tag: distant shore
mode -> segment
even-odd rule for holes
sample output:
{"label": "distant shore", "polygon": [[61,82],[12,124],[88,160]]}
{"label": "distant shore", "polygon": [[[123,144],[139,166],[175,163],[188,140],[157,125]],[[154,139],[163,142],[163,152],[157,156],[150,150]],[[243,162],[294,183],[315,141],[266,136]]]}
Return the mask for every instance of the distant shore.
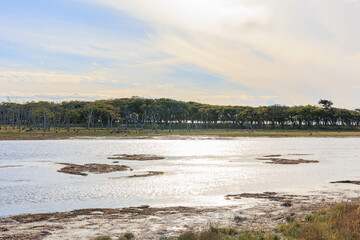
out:
{"label": "distant shore", "polygon": [[167,130],[158,130],[157,132],[149,130],[123,130],[118,132],[113,130],[105,129],[93,129],[89,130],[82,128],[74,130],[68,130],[64,129],[47,131],[36,130],[30,131],[20,131],[16,129],[0,130],[0,140],[54,140],[58,139],[81,138],[87,137],[90,138],[104,137],[119,138],[166,137],[176,138],[177,137],[195,136],[202,137],[360,137],[360,131],[353,131],[349,130],[345,131],[315,130],[261,130],[261,129],[252,131],[244,130],[217,129],[209,130],[190,131],[184,130],[173,130],[170,132]]}

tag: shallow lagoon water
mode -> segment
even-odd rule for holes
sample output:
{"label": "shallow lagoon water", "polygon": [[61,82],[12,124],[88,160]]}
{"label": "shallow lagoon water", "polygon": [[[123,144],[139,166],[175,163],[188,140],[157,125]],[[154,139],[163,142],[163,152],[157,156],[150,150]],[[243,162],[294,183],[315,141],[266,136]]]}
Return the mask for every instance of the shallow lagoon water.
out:
{"label": "shallow lagoon water", "polygon": [[[325,190],[351,189],[360,187],[347,185],[329,184],[330,181],[347,180],[360,180],[360,138],[206,138],[192,137],[188,139],[108,139],[80,139],[29,141],[0,141],[0,216],[28,213],[62,211],[83,208],[127,207],[147,204],[151,206],[214,206],[232,204],[236,203],[225,199],[224,195],[248,192],[262,192],[267,191],[300,194],[313,194]],[[105,174],[90,174],[85,177],[56,172],[63,166],[56,163],[66,162],[78,164],[91,163],[101,163],[112,164],[112,160],[106,158],[114,154],[151,154],[163,156],[167,159],[152,161],[132,161],[120,160],[119,164],[129,165],[135,171],[117,172]],[[283,158],[296,159],[320,160],[320,163],[293,165],[280,165],[268,164],[255,159],[270,154],[281,154]],[[140,173],[146,171],[164,171],[165,175],[142,178],[125,178],[127,176]],[[299,156],[293,154],[312,154]],[[123,176],[124,178],[110,179]]]}

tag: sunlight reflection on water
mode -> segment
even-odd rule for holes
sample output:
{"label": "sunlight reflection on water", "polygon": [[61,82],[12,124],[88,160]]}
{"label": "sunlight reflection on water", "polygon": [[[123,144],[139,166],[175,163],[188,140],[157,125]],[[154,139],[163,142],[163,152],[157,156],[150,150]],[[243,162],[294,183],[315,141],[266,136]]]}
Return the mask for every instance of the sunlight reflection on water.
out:
{"label": "sunlight reflection on water", "polygon": [[[328,182],[332,181],[359,178],[360,166],[359,158],[360,154],[360,138],[245,138],[211,139],[193,138],[189,140],[141,139],[90,139],[31,141],[0,141],[0,215],[5,215],[29,212],[41,212],[71,210],[76,208],[136,206],[143,204],[154,206],[170,206],[177,205],[196,206],[233,204],[234,202],[224,199],[225,195],[246,192],[281,191],[296,193],[302,193],[331,187]],[[113,163],[107,157],[115,154],[153,154],[163,156],[167,159],[152,161],[120,161],[120,164],[131,166],[134,172],[117,172],[105,174],[90,174],[86,177],[64,174],[56,171],[61,167],[58,162],[83,163]],[[267,164],[255,159],[270,154],[281,154],[286,158],[294,159],[301,158],[321,161],[316,164],[288,165],[277,165]],[[165,175],[142,178],[128,178],[110,179],[110,177],[127,176],[145,171],[164,171]],[[314,155],[301,156],[289,155],[306,153]]]}

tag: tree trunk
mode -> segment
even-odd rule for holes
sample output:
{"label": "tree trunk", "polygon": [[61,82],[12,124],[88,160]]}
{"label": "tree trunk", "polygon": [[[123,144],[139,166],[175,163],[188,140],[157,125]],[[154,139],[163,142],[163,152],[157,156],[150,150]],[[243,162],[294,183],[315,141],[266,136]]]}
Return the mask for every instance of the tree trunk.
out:
{"label": "tree trunk", "polygon": [[91,110],[89,112],[89,116],[88,125],[87,129],[90,130],[90,126],[92,118],[93,110],[93,108],[91,108]]}

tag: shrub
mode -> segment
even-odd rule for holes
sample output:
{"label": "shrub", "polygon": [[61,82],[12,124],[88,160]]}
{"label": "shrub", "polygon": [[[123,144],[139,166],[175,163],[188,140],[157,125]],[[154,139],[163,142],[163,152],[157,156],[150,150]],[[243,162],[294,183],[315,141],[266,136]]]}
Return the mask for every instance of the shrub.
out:
{"label": "shrub", "polygon": [[135,238],[133,237],[135,237],[133,233],[125,233],[124,236],[126,239],[127,240],[131,240]]}
{"label": "shrub", "polygon": [[95,239],[97,240],[113,240],[111,238],[107,236],[102,236],[104,237],[99,237]]}
{"label": "shrub", "polygon": [[197,240],[197,237],[195,233],[191,231],[186,231],[188,232],[185,232],[178,237],[178,240]]}
{"label": "shrub", "polygon": [[220,233],[226,235],[230,235],[232,236],[238,233],[237,232],[235,229],[231,228],[219,228],[211,226],[210,227],[210,231],[214,233]]}

